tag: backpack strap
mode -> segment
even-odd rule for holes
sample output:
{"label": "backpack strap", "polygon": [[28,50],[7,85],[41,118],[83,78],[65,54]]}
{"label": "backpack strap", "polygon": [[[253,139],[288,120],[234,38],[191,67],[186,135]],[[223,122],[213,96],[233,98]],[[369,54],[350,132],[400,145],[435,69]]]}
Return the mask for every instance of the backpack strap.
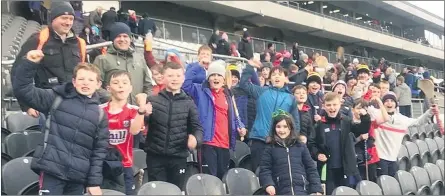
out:
{"label": "backpack strap", "polygon": [[50,125],[52,117],[52,116],[59,106],[63,100],[63,98],[61,96],[57,95],[56,96],[52,105],[46,121],[45,124],[44,131],[45,129],[44,138],[44,145],[43,149],[44,151],[47,145],[48,138],[50,129]]}
{"label": "backpack strap", "polygon": [[[38,41],[37,50],[42,50],[47,41],[48,41],[50,32],[48,27],[45,27],[40,31]],[[86,44],[85,40],[77,36],[76,37],[78,41],[78,45],[80,52],[80,56],[81,60],[80,62],[84,63],[86,58]]]}

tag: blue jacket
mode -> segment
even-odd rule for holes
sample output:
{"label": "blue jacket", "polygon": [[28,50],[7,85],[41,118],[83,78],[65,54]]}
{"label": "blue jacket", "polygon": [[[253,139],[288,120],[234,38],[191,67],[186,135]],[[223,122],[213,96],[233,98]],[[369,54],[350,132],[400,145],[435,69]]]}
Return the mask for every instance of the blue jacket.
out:
{"label": "blue jacket", "polygon": [[312,159],[309,151],[306,146],[295,141],[295,142],[287,147],[279,142],[273,144],[269,144],[265,149],[260,164],[260,169],[259,180],[262,187],[274,186],[276,190],[276,195],[306,195],[319,192],[322,193],[321,181],[317,169],[315,162]]}
{"label": "blue jacket", "polygon": [[[33,79],[37,70],[40,65],[24,59],[16,68],[16,73],[18,77],[13,77],[13,85],[14,93],[18,100],[42,113],[48,113],[51,109],[56,96],[61,96],[63,100],[51,116],[48,139],[46,148],[43,147],[43,141],[36,147],[31,165],[31,169],[38,173],[42,171],[62,180],[83,184],[90,186],[98,186],[102,184],[103,177],[102,172],[102,168],[107,152],[109,134],[108,127],[108,121],[106,115],[100,120],[99,98],[96,92],[91,99],[76,92],[72,83],[68,83],[56,86],[51,89],[46,89],[36,88],[33,84]],[[45,129],[49,128],[45,125]]]}
{"label": "blue jacket", "polygon": [[[203,134],[203,142],[209,142],[213,139],[214,135],[215,119],[215,114],[213,98],[208,82],[204,78],[205,82],[201,84],[199,83],[194,83],[194,81],[202,81],[202,75],[197,75],[203,68],[199,66],[190,66],[187,70],[184,83],[182,88],[188,95],[192,97],[195,102],[197,106],[199,115],[199,119],[202,125],[204,133]],[[232,94],[230,90],[224,87],[224,92],[226,96],[229,110],[228,113],[230,143],[230,148],[235,149],[236,137],[238,134],[237,128],[244,128],[244,125],[239,118],[236,117],[232,100]]]}
{"label": "blue jacket", "polygon": [[261,87],[253,84],[248,80],[252,77],[258,77],[252,66],[247,65],[241,77],[240,83],[240,87],[245,90],[248,94],[257,100],[256,105],[257,111],[254,124],[249,134],[249,138],[258,139],[264,141],[269,134],[270,129],[272,120],[272,113],[277,110],[281,109],[290,113],[291,113],[294,119],[296,130],[299,131],[300,129],[299,114],[297,105],[294,97],[289,91],[286,86],[280,89],[273,87]]}

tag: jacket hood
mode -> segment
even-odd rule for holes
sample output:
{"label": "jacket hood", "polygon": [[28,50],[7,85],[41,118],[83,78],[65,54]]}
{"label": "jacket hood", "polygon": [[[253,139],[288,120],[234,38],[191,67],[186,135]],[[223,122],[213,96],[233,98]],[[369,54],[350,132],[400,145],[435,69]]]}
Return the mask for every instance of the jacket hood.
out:
{"label": "jacket hood", "polygon": [[73,82],[69,82],[67,83],[53,87],[54,92],[58,95],[64,98],[73,98],[77,96],[80,98],[85,99],[86,99],[88,103],[95,103],[100,104],[99,97],[98,93],[95,92],[92,97],[93,98],[89,98],[85,96],[78,93],[72,83]]}

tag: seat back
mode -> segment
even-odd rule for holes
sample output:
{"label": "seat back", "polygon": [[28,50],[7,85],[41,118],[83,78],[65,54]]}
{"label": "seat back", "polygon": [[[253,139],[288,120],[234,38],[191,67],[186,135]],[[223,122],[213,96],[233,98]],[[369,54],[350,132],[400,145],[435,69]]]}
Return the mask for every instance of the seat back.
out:
{"label": "seat back", "polygon": [[5,141],[6,153],[12,157],[13,158],[17,158],[22,156],[28,152],[29,151],[27,145],[28,147],[26,135],[22,134],[24,133],[17,132],[13,132],[15,133],[12,133],[5,138]]}
{"label": "seat back", "polygon": [[43,144],[44,138],[44,133],[39,131],[24,131],[23,133],[26,137],[27,144],[28,150],[28,151],[33,150],[40,144]]}
{"label": "seat back", "polygon": [[441,154],[441,159],[445,158],[444,157],[444,138],[440,137],[436,137],[438,136],[434,137],[434,139],[436,143]]}
{"label": "seat back", "polygon": [[427,124],[426,126],[425,124],[425,129],[427,137],[428,138],[433,139],[434,137],[433,124]]}
{"label": "seat back", "polygon": [[393,177],[386,175],[382,175],[377,179],[377,183],[381,188],[384,195],[402,195],[402,190],[401,190],[399,182]]}
{"label": "seat back", "polygon": [[34,126],[38,126],[39,125],[39,121],[38,118],[35,118],[27,115],[21,112],[17,112],[19,113],[14,113],[7,116],[6,119],[6,123],[7,129],[13,133],[22,131]]}
{"label": "seat back", "polygon": [[415,139],[419,139],[419,135],[418,126],[411,126],[408,128],[411,140],[412,141],[417,140]]}
{"label": "seat back", "polygon": [[420,140],[424,140],[427,136],[425,126],[418,126],[418,130],[419,138]]}
{"label": "seat back", "polygon": [[114,190],[106,189],[102,189],[102,195],[125,195],[124,193]]}
{"label": "seat back", "polygon": [[39,187],[39,182],[37,181],[35,182],[34,182],[28,185],[19,191],[18,195],[39,195],[40,185]]}
{"label": "seat back", "polygon": [[421,140],[416,140],[415,142],[418,147],[420,156],[421,156],[421,165],[418,166],[422,167],[426,163],[431,162],[432,158],[430,153],[429,150],[428,146],[425,141]]}
{"label": "seat back", "polygon": [[411,167],[420,165],[421,163],[421,159],[419,150],[416,144],[412,142],[408,142],[408,141],[404,144],[407,149],[409,156],[411,164]]}
{"label": "seat back", "polygon": [[39,176],[31,170],[30,165],[31,165],[32,157],[21,157],[12,160],[5,164],[2,168],[2,181],[4,185],[4,191],[9,195],[15,195],[19,193],[19,191],[31,184],[38,181]]}
{"label": "seat back", "polygon": [[1,143],[3,144],[6,137],[7,136],[12,133],[7,129],[2,127],[1,130]]}
{"label": "seat back", "polygon": [[1,164],[2,166],[5,165],[5,164],[13,159],[12,157],[5,153],[1,153]]}
{"label": "seat back", "polygon": [[332,193],[332,195],[360,195],[357,191],[349,187],[344,186],[340,186],[336,188],[335,188]]}
{"label": "seat back", "polygon": [[414,177],[409,172],[401,170],[400,170],[396,173],[395,177],[398,182],[399,182],[402,193],[402,194],[406,195],[411,194],[415,194],[417,191],[416,183]]}
{"label": "seat back", "polygon": [[436,161],[436,165],[438,166],[441,171],[442,177],[442,179],[445,179],[444,160],[440,159]]}
{"label": "seat back", "polygon": [[146,154],[142,149],[134,148],[133,149],[133,163],[134,167],[139,170],[139,169],[143,169],[147,168],[146,161]]}
{"label": "seat back", "polygon": [[409,171],[410,167],[411,167],[410,162],[409,156],[407,148],[403,145],[402,145],[399,151],[397,161],[398,161],[399,169],[407,171]]}
{"label": "seat back", "polygon": [[444,184],[440,168],[436,165],[431,163],[427,163],[424,165],[424,169],[427,171],[431,184],[431,190],[433,195],[443,195]]}
{"label": "seat back", "polygon": [[438,148],[437,144],[434,140],[430,138],[426,138],[425,141],[428,147],[429,151],[431,155],[431,161],[429,162],[434,163],[440,158],[440,152]]}
{"label": "seat back", "polygon": [[239,167],[239,163],[247,156],[250,155],[250,150],[249,146],[245,143],[237,140],[236,142],[235,149],[233,153],[233,158],[232,156],[234,163],[235,161],[235,167]]}
{"label": "seat back", "polygon": [[383,195],[381,188],[375,183],[370,181],[364,180],[362,180],[357,184],[356,189],[360,194],[361,195]]}
{"label": "seat back", "polygon": [[430,193],[430,187],[429,187],[431,183],[427,172],[425,169],[417,166],[415,166],[411,168],[410,172],[414,178],[417,186],[418,192],[419,193],[431,194]]}
{"label": "seat back", "polygon": [[146,183],[140,187],[140,188],[137,194],[140,195],[182,195],[180,188],[173,184],[167,182],[159,181],[152,181],[147,183]]}
{"label": "seat back", "polygon": [[206,174],[195,174],[188,179],[186,183],[186,194],[189,195],[225,195],[224,185],[220,179],[214,176]]}
{"label": "seat back", "polygon": [[223,182],[225,183],[227,188],[227,192],[232,195],[252,195],[255,191],[259,189],[260,187],[257,177],[252,171],[242,168],[233,168],[228,171],[223,178]]}

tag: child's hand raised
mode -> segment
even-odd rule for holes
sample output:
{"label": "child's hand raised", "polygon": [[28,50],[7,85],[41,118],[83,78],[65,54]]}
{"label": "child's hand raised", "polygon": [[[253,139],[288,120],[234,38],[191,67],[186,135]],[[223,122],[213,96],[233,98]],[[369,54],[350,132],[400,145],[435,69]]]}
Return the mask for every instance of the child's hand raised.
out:
{"label": "child's hand raised", "polygon": [[275,187],[273,186],[269,186],[266,188],[266,192],[270,195],[275,195],[276,193]]}
{"label": "child's hand raised", "polygon": [[137,106],[142,107],[140,106],[145,106],[145,105],[147,102],[147,97],[148,95],[144,93],[140,93],[135,96],[136,100],[136,102]]}

